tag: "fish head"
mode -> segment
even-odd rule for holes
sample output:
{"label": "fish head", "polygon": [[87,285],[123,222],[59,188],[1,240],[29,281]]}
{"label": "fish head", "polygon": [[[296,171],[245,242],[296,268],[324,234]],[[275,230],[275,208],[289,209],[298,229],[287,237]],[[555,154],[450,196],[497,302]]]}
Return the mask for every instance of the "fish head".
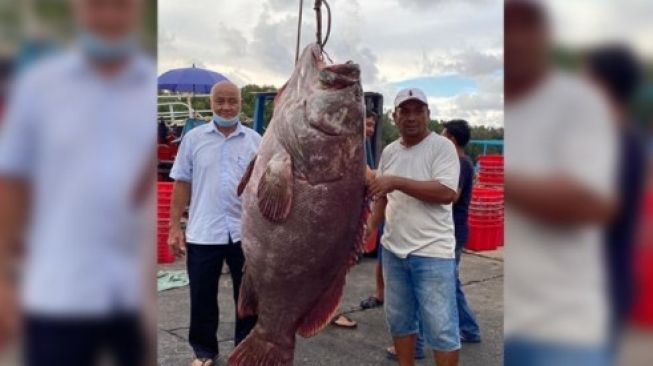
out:
{"label": "fish head", "polygon": [[361,72],[359,65],[350,61],[343,64],[328,65],[324,62],[321,48],[316,44],[307,48],[299,61],[297,80],[302,92],[297,96],[303,104],[304,110],[303,123],[316,133],[332,136],[354,136],[364,138],[364,110],[363,93],[360,76]]}

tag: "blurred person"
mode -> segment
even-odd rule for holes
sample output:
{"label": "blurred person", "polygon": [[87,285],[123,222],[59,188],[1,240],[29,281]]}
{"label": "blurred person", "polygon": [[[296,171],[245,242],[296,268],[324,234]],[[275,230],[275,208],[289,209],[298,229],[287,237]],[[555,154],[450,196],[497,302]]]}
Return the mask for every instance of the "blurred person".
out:
{"label": "blurred person", "polygon": [[[143,0],[72,0],[71,5],[78,31],[73,46],[40,62],[23,71],[14,86],[0,133],[0,245],[3,254],[22,261],[21,276],[21,301],[24,338],[24,362],[28,366],[97,365],[101,355],[109,355],[117,365],[140,365],[149,357],[145,344],[142,314],[151,285],[145,278],[149,251],[144,245],[147,225],[153,218],[144,216],[150,207],[146,198],[153,189],[149,179],[156,134],[151,123],[156,117],[156,69],[152,60],[139,50],[138,37],[145,9]],[[108,125],[130,134],[102,134]]]}
{"label": "blurred person", "polygon": [[162,144],[166,145],[169,144],[169,139],[170,131],[163,118],[164,117],[160,117],[157,125],[158,143],[158,144]]}
{"label": "blurred person", "polygon": [[460,341],[455,285],[455,240],[451,206],[457,194],[459,173],[459,162],[455,147],[449,140],[428,130],[430,112],[427,98],[420,89],[411,88],[400,91],[395,100],[395,111],[393,115],[399,129],[401,138],[386,147],[382,154],[377,176],[371,183],[370,192],[375,201],[365,237],[369,238],[371,232],[378,229],[382,219],[386,219],[383,236],[381,242],[383,246],[382,264],[385,283],[385,312],[400,366],[414,365],[416,338],[420,326],[426,345],[434,350],[434,358],[438,366],[457,365]]}
{"label": "blurred person", "polygon": [[639,88],[642,84],[642,68],[634,54],[625,46],[616,45],[601,47],[590,51],[586,57],[585,68],[587,75],[604,94],[610,105],[610,110],[618,131],[620,157],[619,162],[618,191],[620,200],[617,213],[607,229],[607,239],[605,256],[608,275],[609,298],[611,307],[611,347],[615,357],[618,346],[618,341],[628,318],[634,295],[634,261],[635,237],[640,216],[642,199],[644,191],[646,162],[646,153],[643,139],[630,107]]}
{"label": "blurred person", "polygon": [[[194,366],[213,366],[219,354],[217,332],[219,323],[218,292],[220,276],[224,260],[229,267],[232,280],[234,303],[237,307],[245,260],[241,243],[241,198],[236,194],[240,180],[258,150],[261,138],[256,132],[242,125],[239,119],[242,103],[240,90],[232,82],[222,81],[213,86],[210,95],[214,121],[194,128],[186,134],[182,141],[170,175],[175,182],[173,188],[169,242],[177,256],[187,255],[187,269],[189,277],[191,302],[189,340],[195,354]],[[235,334],[234,342],[236,346],[248,335],[256,322],[256,317],[240,318],[236,315]],[[185,233],[181,226],[181,218],[190,201],[188,224]]]}
{"label": "blurred person", "polygon": [[[375,268],[375,294],[361,301],[360,306],[363,309],[371,309],[383,306],[384,300],[384,286],[382,268],[382,247],[380,244],[377,249],[377,264]],[[374,162],[372,150],[371,140],[375,133],[377,117],[376,113],[371,110],[367,110],[365,128],[367,160],[369,179],[373,179],[375,172],[372,167]]]}
{"label": "blurred person", "polygon": [[606,350],[608,331],[608,307],[605,288],[603,254],[604,245],[603,228],[613,218],[616,203],[615,194],[616,141],[614,125],[606,101],[597,89],[579,77],[554,70],[550,62],[551,32],[547,10],[541,1],[509,0],[505,2],[505,110],[506,132],[505,169],[506,215],[505,252],[505,365],[510,366],[553,365],[610,365]]}

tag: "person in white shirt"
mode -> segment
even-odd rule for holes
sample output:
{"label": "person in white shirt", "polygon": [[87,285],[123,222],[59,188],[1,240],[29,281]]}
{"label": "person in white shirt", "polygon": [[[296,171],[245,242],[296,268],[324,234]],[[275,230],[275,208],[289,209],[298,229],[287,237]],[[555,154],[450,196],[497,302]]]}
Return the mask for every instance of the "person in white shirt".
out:
{"label": "person in white shirt", "polygon": [[[241,244],[241,200],[236,193],[239,182],[256,153],[262,137],[253,130],[242,125],[239,118],[242,104],[240,89],[231,82],[223,81],[213,87],[211,93],[211,106],[214,114],[212,122],[195,128],[184,136],[170,175],[174,181],[169,242],[177,255],[187,255],[187,268],[190,280],[191,314],[189,341],[195,353],[194,366],[209,366],[214,364],[219,352],[217,335],[219,312],[217,299],[219,279],[224,260],[229,267],[234,291],[234,303],[237,307],[245,260]],[[247,336],[256,322],[256,317],[236,318],[234,342],[236,346]],[[181,229],[181,216],[190,201],[189,220],[185,232]]]}
{"label": "person in white shirt", "polygon": [[594,87],[577,76],[553,70],[549,58],[551,39],[546,9],[538,1],[510,0],[505,5],[506,38],[505,183],[506,210],[505,225],[505,365],[510,366],[537,365],[607,365],[605,350],[607,338],[607,301],[604,282],[605,270],[602,256],[604,243],[602,226],[610,220],[615,209],[616,159],[616,133],[606,102]]}
{"label": "person in white shirt", "polygon": [[[0,256],[18,252],[24,253],[21,271],[21,306],[24,313],[24,361],[27,366],[88,366],[100,363],[100,354],[110,353],[118,365],[140,365],[146,356],[141,322],[147,295],[153,281],[145,279],[152,245],[146,237],[147,226],[152,224],[153,216],[148,216],[147,191],[153,195],[154,165],[156,102],[156,64],[139,49],[138,38],[146,5],[142,0],[103,1],[77,0],[71,2],[78,31],[74,46],[31,65],[16,80],[0,132]],[[104,133],[114,129],[121,133]]]}
{"label": "person in white shirt", "polygon": [[434,350],[434,357],[438,366],[457,365],[460,342],[456,296],[455,269],[455,242],[452,204],[457,194],[459,174],[459,161],[455,146],[449,139],[427,130],[430,114],[427,98],[420,89],[411,88],[400,91],[395,100],[395,111],[393,116],[399,129],[401,138],[387,146],[382,153],[377,178],[371,182],[370,192],[375,201],[372,215],[369,220],[367,235],[378,228],[384,216],[386,221],[381,242],[383,246],[382,266],[385,283],[385,305],[386,315],[400,365],[414,365],[416,335],[421,324],[426,346]]}

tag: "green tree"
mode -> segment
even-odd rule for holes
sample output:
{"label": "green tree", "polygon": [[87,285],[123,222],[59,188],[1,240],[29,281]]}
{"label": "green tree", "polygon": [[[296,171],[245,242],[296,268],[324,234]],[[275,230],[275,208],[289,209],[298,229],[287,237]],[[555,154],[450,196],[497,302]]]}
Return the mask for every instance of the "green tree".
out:
{"label": "green tree", "polygon": [[[482,126],[471,126],[471,136],[472,140],[503,140],[504,133],[503,128],[496,128],[480,125]],[[386,112],[383,116],[381,121],[382,125],[382,148],[399,138],[399,132],[391,117],[391,112]],[[469,144],[466,149],[467,154],[474,160],[483,153],[483,146],[475,144]],[[444,128],[445,121],[439,120],[430,120],[428,127],[430,131],[441,134]],[[498,154],[502,152],[501,148],[494,146],[489,146],[487,150],[487,154]]]}

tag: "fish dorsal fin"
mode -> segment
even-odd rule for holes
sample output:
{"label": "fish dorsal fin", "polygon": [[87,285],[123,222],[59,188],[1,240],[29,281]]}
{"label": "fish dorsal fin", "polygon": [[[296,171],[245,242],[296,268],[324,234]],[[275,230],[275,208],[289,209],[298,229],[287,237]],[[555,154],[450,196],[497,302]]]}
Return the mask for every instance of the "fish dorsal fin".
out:
{"label": "fish dorsal fin", "polygon": [[258,203],[261,214],[270,221],[278,223],[285,221],[291,210],[293,194],[293,179],[292,164],[290,156],[284,151],[274,155],[268,163],[265,171],[260,180],[258,188]]}

